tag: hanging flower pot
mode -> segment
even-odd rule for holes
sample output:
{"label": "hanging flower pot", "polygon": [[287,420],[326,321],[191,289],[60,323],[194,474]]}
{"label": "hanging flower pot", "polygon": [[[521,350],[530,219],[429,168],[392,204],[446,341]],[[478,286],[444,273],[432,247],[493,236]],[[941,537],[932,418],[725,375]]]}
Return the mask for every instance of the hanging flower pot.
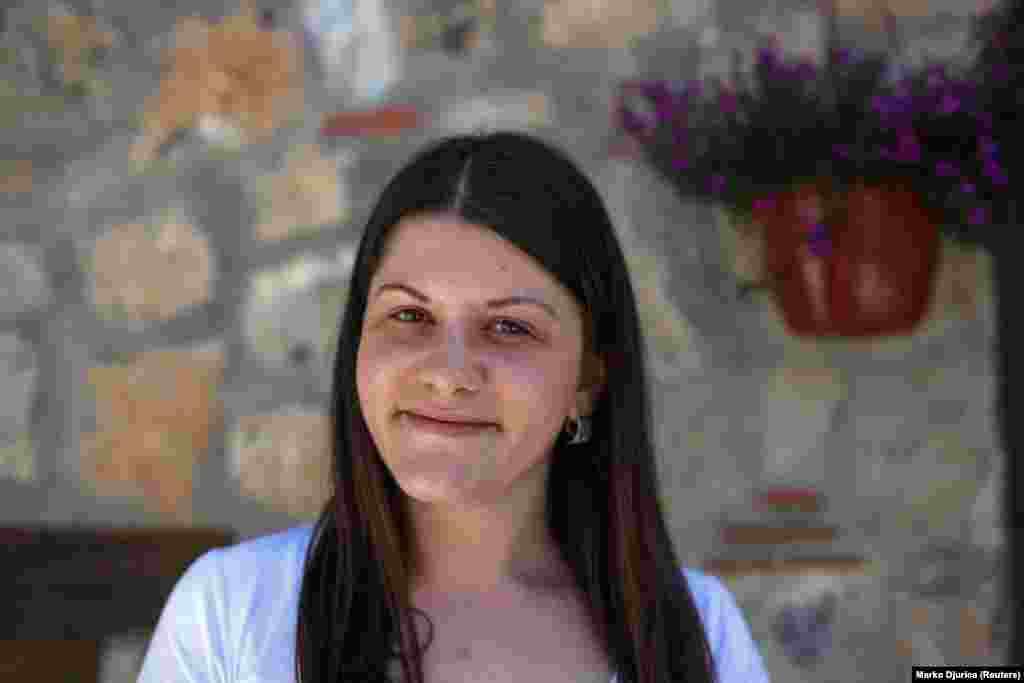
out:
{"label": "hanging flower pot", "polygon": [[[1012,119],[998,114],[1013,108],[996,105],[993,88],[1005,81],[1011,58],[1002,50],[988,68],[967,69],[958,61],[928,60],[914,67],[892,62],[891,55],[904,53],[901,34],[888,25],[890,49],[868,52],[838,40],[838,0],[822,0],[825,52],[821,61],[785,55],[781,39],[773,36],[748,57],[736,52],[731,75],[685,81],[641,80],[623,82],[614,109],[616,122],[681,199],[724,205],[745,224],[752,213],[770,228],[771,269],[775,290],[790,328],[799,334],[870,336],[909,332],[925,312],[938,243],[937,229],[957,241],[992,246],[999,233],[995,226],[1009,224],[1015,202],[1010,175],[1013,156],[998,126]],[[814,186],[825,180],[845,189],[843,197],[829,196],[823,205]],[[765,200],[778,193],[778,207],[768,208]]]}
{"label": "hanging flower pot", "polygon": [[795,334],[802,336],[869,337],[911,333],[927,312],[938,259],[939,233],[936,219],[915,192],[900,186],[854,184],[847,191],[832,193],[827,186],[809,183],[755,202],[752,216],[765,230],[765,266],[786,325]]}

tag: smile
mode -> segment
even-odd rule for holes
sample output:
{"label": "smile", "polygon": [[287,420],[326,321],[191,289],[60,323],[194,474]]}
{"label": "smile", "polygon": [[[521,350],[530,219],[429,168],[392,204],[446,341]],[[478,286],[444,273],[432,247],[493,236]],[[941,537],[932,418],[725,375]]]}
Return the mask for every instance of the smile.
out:
{"label": "smile", "polygon": [[431,419],[407,412],[403,412],[398,416],[401,422],[419,432],[450,436],[474,435],[495,430],[497,426],[488,424],[450,423]]}

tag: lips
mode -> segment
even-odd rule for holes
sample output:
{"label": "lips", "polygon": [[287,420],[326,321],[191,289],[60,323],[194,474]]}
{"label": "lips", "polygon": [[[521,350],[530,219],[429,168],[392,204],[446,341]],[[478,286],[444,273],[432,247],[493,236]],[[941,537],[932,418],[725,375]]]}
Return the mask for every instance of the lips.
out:
{"label": "lips", "polygon": [[465,438],[492,433],[499,430],[498,426],[493,423],[471,422],[455,422],[441,421],[412,412],[406,411],[399,414],[400,425],[405,429],[410,429],[415,438]]}
{"label": "lips", "polygon": [[444,424],[449,424],[455,426],[477,427],[492,426],[496,426],[495,423],[475,419],[466,417],[446,416],[428,412],[412,411],[401,411],[417,417],[423,418]]}

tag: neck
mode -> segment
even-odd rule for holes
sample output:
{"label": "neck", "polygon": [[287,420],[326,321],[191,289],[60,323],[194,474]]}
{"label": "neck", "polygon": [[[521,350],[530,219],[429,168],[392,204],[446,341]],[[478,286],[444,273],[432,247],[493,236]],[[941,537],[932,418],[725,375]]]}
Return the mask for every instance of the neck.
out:
{"label": "neck", "polygon": [[518,590],[539,590],[565,584],[567,569],[556,544],[550,536],[540,507],[534,506],[522,514],[490,508],[453,508],[447,505],[425,503],[410,499],[416,542],[413,588],[418,590],[481,595]]}

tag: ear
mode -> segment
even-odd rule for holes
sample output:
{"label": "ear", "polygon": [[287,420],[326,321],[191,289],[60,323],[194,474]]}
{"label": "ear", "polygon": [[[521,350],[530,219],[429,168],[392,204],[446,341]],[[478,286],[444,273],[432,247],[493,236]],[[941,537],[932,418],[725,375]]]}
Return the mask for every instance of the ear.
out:
{"label": "ear", "polygon": [[602,358],[587,351],[584,355],[580,384],[577,394],[576,408],[579,415],[587,416],[591,415],[606,386],[606,371],[605,364]]}

